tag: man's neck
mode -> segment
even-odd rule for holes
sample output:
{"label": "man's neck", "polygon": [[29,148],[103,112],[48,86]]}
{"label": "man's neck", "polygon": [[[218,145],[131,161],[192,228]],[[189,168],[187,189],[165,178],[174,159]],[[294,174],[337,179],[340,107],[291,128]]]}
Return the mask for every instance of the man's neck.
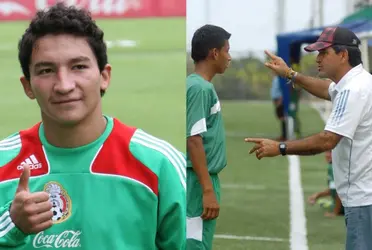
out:
{"label": "man's neck", "polygon": [[92,113],[86,118],[78,124],[69,126],[57,124],[56,122],[46,118],[42,113],[44,130],[46,140],[52,145],[56,147],[65,148],[73,148],[78,147],[89,144],[94,141],[102,135],[106,128],[107,120],[102,114],[99,109],[100,113]]}
{"label": "man's neck", "polygon": [[337,73],[334,77],[334,79],[332,79],[336,84],[340,82],[343,77],[351,70],[354,68],[350,66],[346,66],[344,67],[337,72]]}
{"label": "man's neck", "polygon": [[205,79],[207,81],[211,82],[213,78],[216,74],[216,73],[212,66],[210,65],[206,62],[200,62],[195,65],[195,73],[199,75]]}

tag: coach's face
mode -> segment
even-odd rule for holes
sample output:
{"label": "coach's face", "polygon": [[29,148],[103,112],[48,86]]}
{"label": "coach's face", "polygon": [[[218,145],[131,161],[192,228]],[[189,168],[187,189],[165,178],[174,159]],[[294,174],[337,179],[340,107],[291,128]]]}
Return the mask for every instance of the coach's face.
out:
{"label": "coach's face", "polygon": [[32,99],[36,99],[41,109],[43,120],[48,120],[63,125],[71,125],[76,124],[88,117],[97,114],[102,115],[100,91],[108,88],[111,72],[111,68],[108,64],[102,72],[100,72],[98,66],[96,58],[85,38],[78,37],[71,35],[63,34],[61,35],[47,35],[37,40],[32,53],[30,65],[30,82],[22,76],[21,81],[27,96]]}
{"label": "coach's face", "polygon": [[327,48],[319,51],[316,61],[318,65],[319,77],[333,79],[340,67],[340,60],[339,55],[337,55],[332,47]]}

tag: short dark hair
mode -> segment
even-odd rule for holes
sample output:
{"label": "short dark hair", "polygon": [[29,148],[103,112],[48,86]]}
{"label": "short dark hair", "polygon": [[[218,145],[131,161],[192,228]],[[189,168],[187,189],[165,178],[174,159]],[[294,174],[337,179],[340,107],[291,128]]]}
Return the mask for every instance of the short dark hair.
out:
{"label": "short dark hair", "polygon": [[[62,3],[58,3],[47,10],[38,11],[21,38],[18,45],[18,58],[24,75],[27,80],[30,80],[30,67],[32,51],[38,39],[46,35],[52,34],[56,35],[61,34],[69,34],[80,37],[85,37],[95,56],[101,73],[108,62],[107,49],[104,39],[104,32],[98,27],[88,11],[71,6],[67,6]],[[104,96],[105,91],[101,89],[101,96]]]}
{"label": "short dark hair", "polygon": [[230,40],[231,34],[222,28],[218,26],[212,25],[205,25],[196,30],[193,36],[192,40],[191,51],[191,56],[195,63],[199,62],[206,59],[210,50],[215,48],[220,50],[224,45],[226,40]]}
{"label": "short dark hair", "polygon": [[361,52],[359,48],[358,47],[354,47],[343,45],[333,45],[332,47],[334,50],[336,54],[338,54],[342,51],[346,50],[348,53],[348,61],[351,67],[354,67],[362,63],[361,54]]}

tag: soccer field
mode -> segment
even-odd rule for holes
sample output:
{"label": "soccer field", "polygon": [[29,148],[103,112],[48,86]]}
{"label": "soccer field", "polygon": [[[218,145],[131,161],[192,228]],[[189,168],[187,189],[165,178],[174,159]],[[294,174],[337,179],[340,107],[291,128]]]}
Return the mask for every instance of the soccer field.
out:
{"label": "soccer field", "polygon": [[[290,210],[289,165],[287,157],[265,158],[260,161],[248,153],[252,145],[243,143],[246,136],[273,138],[278,137],[280,132],[279,124],[275,119],[274,110],[271,102],[239,102],[223,101],[222,106],[222,112],[226,128],[227,140],[228,165],[221,174],[221,183],[222,187],[220,216],[217,223],[217,229],[213,250],[265,250],[269,249],[282,250],[290,250],[291,215]],[[308,249],[313,250],[339,250],[344,249],[345,228],[344,219],[340,217],[332,219],[323,217],[324,209],[316,205],[312,207],[305,202],[304,206],[305,212]],[[326,165],[323,154],[315,156],[300,157],[300,164],[302,184],[305,199],[314,192],[320,191],[326,188],[327,174]],[[320,132],[323,128],[323,123],[317,112],[304,103],[300,104],[300,118],[302,122],[302,131],[305,136]],[[301,219],[296,214],[292,214],[293,221]],[[298,249],[295,244],[294,250]]]}
{"label": "soccer field", "polygon": [[[147,19],[105,20],[97,21],[104,31],[108,47],[109,61],[113,68],[111,85],[103,99],[104,113],[118,118],[128,125],[139,127],[150,133],[171,143],[185,153],[185,90],[184,84],[186,64],[185,59],[185,18],[153,19]],[[27,22],[9,22],[0,24],[0,33],[5,35],[0,37],[0,54],[2,94],[0,101],[0,112],[2,119],[0,126],[0,139],[19,130],[30,127],[40,119],[37,103],[28,99],[24,94],[19,79],[21,72],[17,55],[17,43],[27,26]]]}

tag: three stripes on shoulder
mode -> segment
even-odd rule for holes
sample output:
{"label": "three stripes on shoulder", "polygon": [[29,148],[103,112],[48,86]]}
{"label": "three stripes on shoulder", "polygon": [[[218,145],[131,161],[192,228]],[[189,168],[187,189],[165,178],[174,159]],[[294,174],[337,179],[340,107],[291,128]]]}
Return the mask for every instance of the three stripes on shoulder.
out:
{"label": "three stripes on shoulder", "polygon": [[163,154],[171,163],[177,172],[184,188],[186,189],[186,162],[185,158],[181,152],[180,152],[167,142],[159,139],[143,131],[138,129],[132,137],[132,141],[139,144],[157,151]]}
{"label": "three stripes on shoulder", "polygon": [[17,134],[0,141],[0,151],[6,151],[21,148],[21,141],[20,136],[21,135]]}

